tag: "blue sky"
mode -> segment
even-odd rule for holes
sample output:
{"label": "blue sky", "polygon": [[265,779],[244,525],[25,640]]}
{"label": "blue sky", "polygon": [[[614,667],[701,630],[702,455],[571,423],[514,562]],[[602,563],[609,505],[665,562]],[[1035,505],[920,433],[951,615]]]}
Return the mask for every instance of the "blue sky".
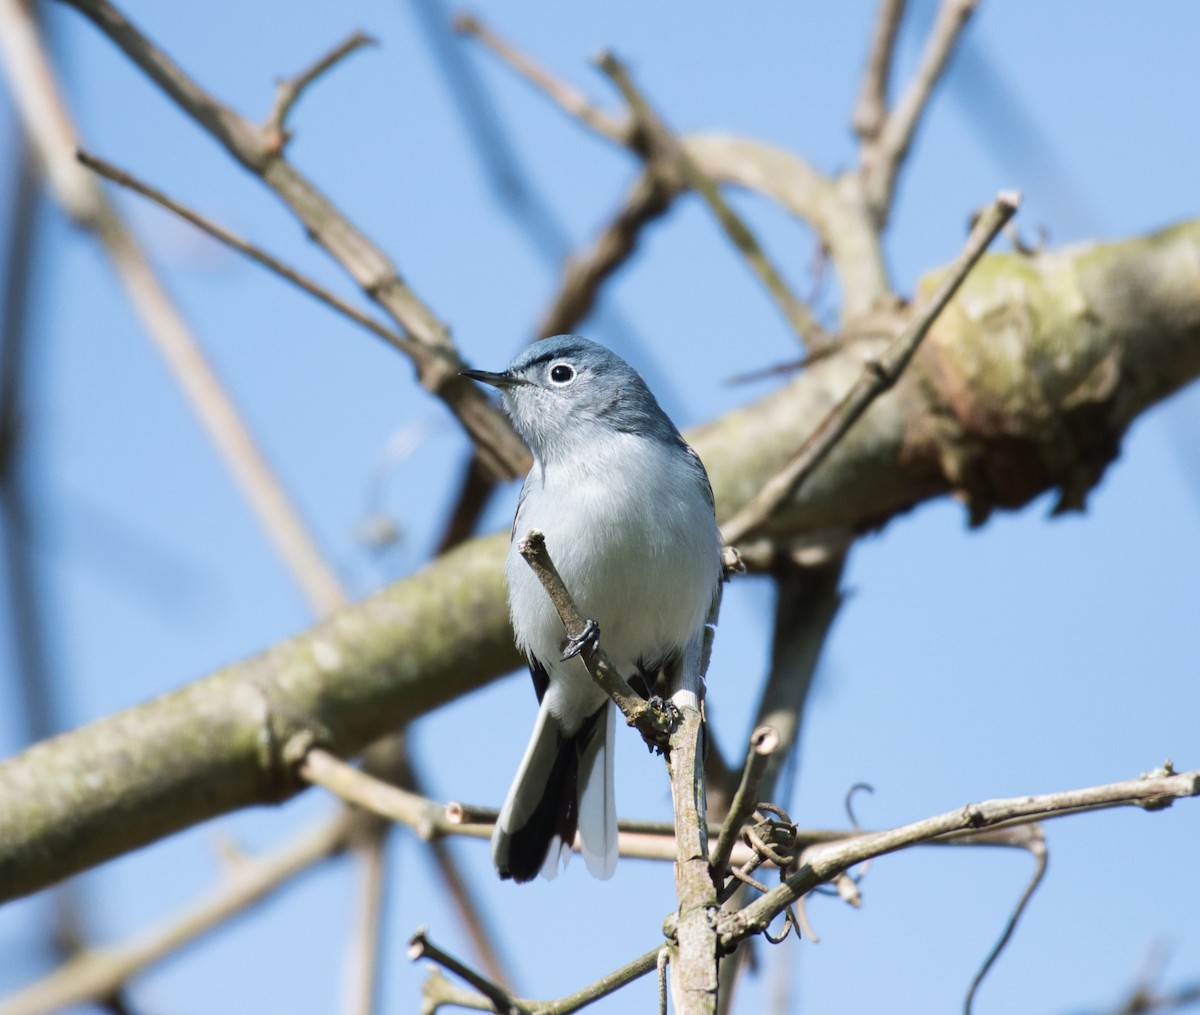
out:
{"label": "blue sky", "polygon": [[[982,798],[1064,789],[1128,778],[1172,757],[1180,768],[1199,767],[1200,393],[1193,388],[1139,419],[1084,515],[1049,520],[1047,498],[971,533],[956,503],[930,503],[859,543],[806,723],[790,808],[801,824],[838,825],[849,785],[873,783],[858,812],[867,826],[895,825]],[[35,300],[28,434],[50,652],[66,725],[76,725],[176,687],[305,627],[311,616],[138,325],[93,242],[52,211],[46,215]],[[1186,119],[1200,99],[1194,56],[1200,9],[1182,2],[1156,4],[983,2],[901,177],[886,250],[900,292],[958,251],[970,213],[1004,186],[1023,190],[1022,232],[1046,228],[1053,246],[1139,234],[1196,215],[1200,140]],[[267,113],[276,77],[296,71],[357,27],[381,40],[329,74],[295,109],[292,160],[392,255],[474,364],[497,368],[528,338],[556,286],[555,267],[497,202],[411,2],[158,4],[137,0],[122,8],[203,84],[255,121]],[[358,596],[426,559],[453,494],[466,441],[394,352],[303,296],[129,195],[117,194],[215,365],[333,562]],[[589,59],[613,47],[675,128],[740,133],[793,149],[829,172],[854,162],[849,125],[875,4],[834,4],[478,4],[477,13],[517,45],[601,102],[612,96]],[[976,1009],[1069,1012],[1116,1006],[1156,941],[1170,948],[1167,983],[1200,976],[1199,808],[1187,801],[1160,815],[1123,810],[1049,825],[1050,873]],[[822,943],[763,948],[741,1011],[786,990],[791,1010],[955,1009],[1031,870],[1029,857],[993,851],[925,849],[874,864],[859,912],[822,897],[808,907]],[[652,230],[583,333],[610,343],[640,368],[680,426],[699,423],[768,389],[729,387],[728,377],[794,356],[793,337],[695,199]],[[353,296],[354,292],[266,189],[236,166],[75,13],[50,9],[69,98],[87,145]],[[147,1011],[330,1011],[337,1003],[355,871],[339,862],[138,980],[131,995]],[[571,990],[650,947],[673,892],[667,867],[627,861],[611,883],[594,883],[577,863],[558,881],[519,889],[495,882],[483,846],[465,841],[455,850],[499,928],[522,992],[548,998]],[[266,850],[332,808],[315,792],[283,808],[229,815],[82,878],[98,938],[118,942],[167,917],[218,880],[218,838]],[[620,203],[636,167],[468,47],[525,176],[573,250],[587,243]],[[436,795],[498,804],[524,747],[534,709],[527,679],[517,676],[422,721],[413,735]],[[727,594],[710,682],[713,719],[723,745],[743,739],[765,660],[772,596],[764,581],[742,580]],[[422,973],[403,957],[406,937],[421,923],[449,950],[470,954],[420,847],[403,835],[393,850],[384,997],[387,1011],[414,1011]],[[428,435],[381,488],[404,542],[382,561],[356,541],[388,438],[408,426]],[[0,909],[0,990],[10,990],[47,967],[37,933],[47,903],[39,898]],[[756,198],[735,200],[799,290],[811,285],[812,236]],[[661,766],[631,741],[617,752],[621,814],[664,817],[668,790]],[[899,46],[899,78],[911,70],[931,3],[915,3]],[[21,735],[9,679],[0,685],[0,749],[17,751]],[[594,1010],[620,1012],[652,1003],[648,982]],[[492,505],[488,528],[507,526],[516,488]],[[13,151],[11,112],[4,106],[0,144]]]}

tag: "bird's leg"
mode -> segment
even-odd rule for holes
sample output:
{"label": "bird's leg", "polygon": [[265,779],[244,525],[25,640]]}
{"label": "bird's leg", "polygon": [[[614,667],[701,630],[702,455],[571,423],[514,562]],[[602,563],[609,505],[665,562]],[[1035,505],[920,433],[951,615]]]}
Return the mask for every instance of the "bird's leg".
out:
{"label": "bird's leg", "polygon": [[585,651],[590,656],[599,647],[600,629],[598,624],[594,619],[585,619],[583,628],[577,635],[568,639],[566,643],[561,657],[562,661],[566,661],[579,655]]}

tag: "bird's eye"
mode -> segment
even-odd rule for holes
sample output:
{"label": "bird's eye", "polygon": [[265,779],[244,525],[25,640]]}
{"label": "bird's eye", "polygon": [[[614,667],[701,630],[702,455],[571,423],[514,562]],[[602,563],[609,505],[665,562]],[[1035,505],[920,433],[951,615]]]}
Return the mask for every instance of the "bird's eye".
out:
{"label": "bird's eye", "polygon": [[570,382],[575,376],[574,370],[568,365],[560,363],[552,367],[550,374],[550,379],[557,384],[565,384]]}

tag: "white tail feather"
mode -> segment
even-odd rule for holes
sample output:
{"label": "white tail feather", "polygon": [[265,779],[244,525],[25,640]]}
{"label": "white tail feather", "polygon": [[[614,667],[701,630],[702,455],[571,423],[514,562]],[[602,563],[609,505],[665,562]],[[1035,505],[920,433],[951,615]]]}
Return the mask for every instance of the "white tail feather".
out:
{"label": "white tail feather", "polygon": [[581,851],[588,869],[593,876],[602,879],[609,879],[614,873],[618,856],[617,822],[615,804],[613,771],[615,738],[615,707],[611,701],[605,705],[605,714],[580,760],[579,785],[578,833]]}

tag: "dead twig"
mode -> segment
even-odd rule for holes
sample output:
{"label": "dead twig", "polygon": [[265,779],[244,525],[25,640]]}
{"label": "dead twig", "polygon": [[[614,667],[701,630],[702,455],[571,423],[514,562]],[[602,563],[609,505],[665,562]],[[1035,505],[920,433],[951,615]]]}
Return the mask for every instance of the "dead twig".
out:
{"label": "dead twig", "polygon": [[206,92],[107,0],[60,0],[84,14],[127,54],[177,105],[221,143],[228,153],[278,195],[310,234],[371,298],[403,328],[414,344],[409,353],[424,389],[442,399],[471,437],[484,464],[500,478],[514,478],[528,469],[529,453],[498,409],[477,387],[459,375],[465,365],[452,342],[448,328],[410,288],[386,254],[339,211],[325,195],[283,158],[272,132],[256,126]]}
{"label": "dead twig", "polygon": [[604,52],[596,63],[616,86],[628,104],[639,133],[644,137],[648,162],[651,168],[657,163],[671,168],[685,184],[701,195],[728,238],[738,250],[771,296],[798,337],[812,347],[827,344],[828,337],[811,312],[793,293],[750,229],[724,198],[714,180],[701,169],[635,85],[624,66],[613,53]]}
{"label": "dead twig", "polygon": [[797,870],[786,881],[738,912],[720,917],[720,943],[724,950],[768,926],[772,919],[801,896],[860,862],[920,843],[932,842],[944,837],[1006,825],[1014,820],[1039,821],[1086,809],[1102,809],[1133,805],[1148,810],[1162,810],[1179,798],[1200,796],[1200,770],[1178,773],[1166,766],[1135,779],[1085,789],[989,801],[972,804],[894,829],[851,837],[843,842],[808,847],[799,857]]}
{"label": "dead twig", "polygon": [[530,1009],[510,996],[505,990],[439,948],[430,941],[424,928],[419,928],[409,942],[408,957],[413,961],[425,958],[437,963],[468,983],[491,1002],[495,1011],[504,1015],[531,1015]]}
{"label": "dead twig", "polygon": [[205,233],[273,272],[405,353],[412,353],[415,345],[408,337],[388,328],[318,283],[257,246],[130,173],[95,155],[79,149],[76,155],[79,162],[104,177],[143,196],[193,225]]}
{"label": "dead twig", "polygon": [[290,78],[282,79],[277,83],[275,99],[263,128],[268,135],[274,137],[277,150],[281,152],[290,139],[291,134],[286,125],[286,120],[292,109],[306,89],[319,77],[331,69],[339,62],[360,48],[379,44],[377,39],[360,31],[356,31],[300,73]]}
{"label": "dead twig", "polygon": [[791,497],[877,397],[890,388],[898,378],[932,325],[992,240],[1017,210],[1020,194],[1006,191],[1001,193],[977,221],[962,252],[946,273],[937,289],[921,307],[905,330],[878,358],[867,361],[860,379],[822,421],[783,468],[765,484],[754,498],[722,526],[722,538],[726,544],[734,545],[763,525],[786,499]]}
{"label": "dead twig", "polygon": [[1048,852],[1040,826],[1025,829],[1029,835],[1028,849],[1035,860],[1035,870],[1019,898],[999,938],[973,979],[964,1000],[964,1015],[971,1015],[976,994],[983,981],[1009,942],[1021,917],[1042,881],[1047,870]]}
{"label": "dead twig", "polygon": [[900,99],[884,120],[875,137],[864,141],[863,150],[864,193],[877,225],[882,228],[889,216],[896,180],[921,119],[927,109],[932,94],[945,69],[963,29],[979,0],[942,0],[918,67]]}
{"label": "dead twig", "polygon": [[721,830],[712,857],[711,863],[714,876],[721,879],[735,843],[744,823],[754,811],[757,805],[759,788],[769,759],[780,746],[780,737],[776,730],[768,726],[759,726],[752,732],[740,782]]}

